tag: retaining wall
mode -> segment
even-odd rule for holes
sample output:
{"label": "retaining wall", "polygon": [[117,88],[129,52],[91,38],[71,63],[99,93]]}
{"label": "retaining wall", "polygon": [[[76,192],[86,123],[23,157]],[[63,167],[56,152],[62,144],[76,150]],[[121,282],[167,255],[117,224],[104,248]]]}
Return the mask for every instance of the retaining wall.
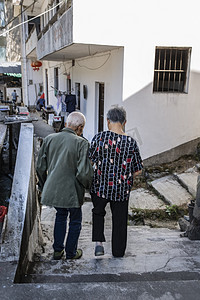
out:
{"label": "retaining wall", "polygon": [[198,139],[193,140],[178,146],[174,148],[156,155],[143,160],[144,164],[144,166],[147,167],[155,165],[159,165],[165,163],[169,163],[174,161],[178,159],[183,156],[188,155],[199,155],[198,151],[200,140],[200,138],[196,138]]}
{"label": "retaining wall", "polygon": [[40,223],[40,209],[37,197],[36,188],[34,163],[33,142],[33,137],[34,129],[32,123],[25,123],[21,125],[15,169],[11,194],[7,218],[7,222],[5,228],[4,236],[1,247],[0,258],[0,262],[6,261],[9,262],[14,262],[16,266],[13,271],[13,281],[19,282],[21,276],[26,270],[28,262],[32,260],[34,252],[37,251],[37,247],[42,243],[42,239]]}

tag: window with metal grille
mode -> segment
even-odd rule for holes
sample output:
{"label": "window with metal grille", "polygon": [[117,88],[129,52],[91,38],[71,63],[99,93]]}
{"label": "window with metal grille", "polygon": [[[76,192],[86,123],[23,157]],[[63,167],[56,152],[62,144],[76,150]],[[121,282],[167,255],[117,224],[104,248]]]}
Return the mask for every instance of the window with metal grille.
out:
{"label": "window with metal grille", "polygon": [[155,52],[154,80],[153,85],[153,92],[176,93],[187,93],[188,91],[189,67],[190,65],[191,47],[184,48],[180,47],[156,47]]}

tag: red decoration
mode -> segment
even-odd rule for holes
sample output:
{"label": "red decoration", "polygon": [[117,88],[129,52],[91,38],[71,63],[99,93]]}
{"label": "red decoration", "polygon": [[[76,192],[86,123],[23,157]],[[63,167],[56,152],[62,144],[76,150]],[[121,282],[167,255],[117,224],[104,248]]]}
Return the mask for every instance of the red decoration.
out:
{"label": "red decoration", "polygon": [[42,65],[42,62],[38,61],[34,61],[31,63],[31,67],[32,66],[34,71],[37,70],[37,72]]}
{"label": "red decoration", "polygon": [[0,206],[0,222],[3,223],[5,215],[6,215],[8,210],[7,207],[3,206]]}

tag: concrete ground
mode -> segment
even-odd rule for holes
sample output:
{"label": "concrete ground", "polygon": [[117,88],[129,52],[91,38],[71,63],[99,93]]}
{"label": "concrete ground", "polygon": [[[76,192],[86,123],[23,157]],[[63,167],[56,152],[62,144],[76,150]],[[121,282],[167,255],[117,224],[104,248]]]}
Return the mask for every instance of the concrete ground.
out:
{"label": "concrete ground", "polygon": [[[105,229],[106,240],[105,247],[105,255],[101,257],[94,257],[94,245],[91,241],[91,212],[92,206],[91,202],[86,202],[83,206],[83,226],[78,246],[83,249],[83,257],[79,260],[68,260],[52,261],[53,226],[55,213],[54,208],[42,207],[42,224],[45,244],[44,253],[38,253],[31,271],[23,278],[26,283],[14,284],[10,279],[10,275],[15,267],[14,263],[0,263],[0,299],[58,299],[126,299],[149,300],[154,299],[166,300],[185,299],[195,300],[200,299],[200,256],[199,252],[200,246],[200,241],[191,241],[187,238],[181,238],[179,229],[151,228],[147,226],[128,226],[128,240],[125,258],[113,258],[111,252],[111,214],[108,206],[107,211]],[[186,204],[194,197],[195,189],[195,182],[198,175],[198,167],[194,166],[194,173],[188,172],[188,177],[185,170],[178,180],[173,176],[169,178],[167,173],[160,181],[153,180],[152,189],[137,189],[131,193],[130,207],[151,208],[154,203],[154,209],[164,209],[167,203],[177,203]],[[39,120],[36,133],[39,136],[52,132],[52,128],[43,121]],[[173,196],[169,191],[173,185]],[[180,199],[179,193],[185,198]],[[41,121],[42,135],[40,131],[40,125]]]}
{"label": "concrete ground", "polygon": [[52,260],[53,227],[54,225],[55,212],[54,208],[43,207],[41,221],[43,229],[45,246],[44,251],[34,264],[31,274],[27,275],[26,280],[39,283],[44,282],[58,283],[75,282],[79,281],[80,277],[85,281],[92,281],[97,279],[99,275],[106,280],[117,281],[129,274],[130,278],[140,278],[141,274],[148,274],[147,278],[160,277],[165,278],[165,272],[170,277],[178,273],[182,273],[184,279],[188,276],[196,274],[200,271],[200,258],[199,253],[200,241],[191,241],[187,238],[180,238],[180,230],[170,230],[166,228],[151,228],[147,226],[128,226],[128,240],[125,258],[113,258],[111,252],[111,215],[109,206],[108,206],[105,220],[105,230],[106,242],[104,243],[105,251],[105,255],[100,257],[94,257],[94,249],[95,243],[91,243],[91,234],[92,228],[91,224],[92,216],[92,202],[86,202],[83,206],[83,216],[82,229],[78,245],[83,251],[83,257],[79,260],[71,260],[65,261],[65,258],[59,261]]}
{"label": "concrete ground", "polygon": [[52,126],[48,125],[42,118],[41,116],[41,112],[31,112],[30,115],[33,118],[37,118],[37,121],[34,121],[32,122],[34,126],[34,132],[35,136],[43,138],[50,134],[55,132]]}
{"label": "concrete ground", "polygon": [[42,218],[42,222],[44,237],[46,243],[45,252],[39,255],[33,265],[32,273],[26,275],[23,281],[28,283],[14,284],[9,280],[9,275],[14,266],[10,263],[0,264],[0,287],[1,299],[5,300],[10,299],[49,299],[72,299],[76,300],[83,299],[111,299],[128,299],[147,300],[151,299],[170,300],[186,299],[195,300],[199,299],[200,291],[200,257],[199,253],[200,241],[191,241],[186,238],[180,238],[180,232],[177,230],[171,230],[164,228],[150,228],[146,226],[128,226],[128,241],[126,254],[124,258],[113,258],[111,254],[111,219],[109,208],[107,210],[105,232],[106,237],[105,250],[105,255],[101,257],[94,257],[94,246],[91,240],[91,203],[86,202],[83,207],[83,226],[79,242],[79,247],[83,249],[83,257],[78,260],[67,260],[63,259],[59,261],[52,261],[52,241],[53,227],[55,212],[53,208],[43,207]]}
{"label": "concrete ground", "polygon": [[180,280],[177,276],[176,279],[168,280],[161,280],[157,281],[153,280],[146,280],[119,282],[97,282],[87,283],[83,282],[77,283],[65,283],[60,284],[56,283],[48,284],[38,284],[34,285],[32,284],[10,285],[8,286],[4,285],[0,287],[1,297],[2,300],[14,300],[21,299],[44,300],[48,299],[55,300],[95,300],[150,300],[195,300],[199,299],[199,280]]}

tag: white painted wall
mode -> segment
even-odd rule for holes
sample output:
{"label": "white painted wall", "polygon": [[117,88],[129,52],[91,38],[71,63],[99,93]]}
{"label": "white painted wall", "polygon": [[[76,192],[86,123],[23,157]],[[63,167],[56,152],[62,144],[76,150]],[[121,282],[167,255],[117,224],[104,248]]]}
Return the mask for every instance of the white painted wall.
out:
{"label": "white painted wall", "polygon": [[[105,85],[105,114],[112,105],[121,103],[122,93],[122,78],[123,56],[123,48],[96,55],[92,58],[88,57],[76,60],[73,68],[71,62],[44,62],[43,67],[43,72],[44,86],[45,84],[45,78],[44,69],[48,67],[49,79],[49,102],[59,114],[61,108],[57,109],[57,103],[58,101],[54,94],[54,90],[50,87],[54,85],[54,68],[59,67],[59,90],[66,91],[67,87],[67,78],[64,74],[65,72],[69,72],[72,80],[72,93],[75,93],[75,84],[76,82],[80,83],[81,90],[80,93],[81,100],[80,111],[86,116],[87,122],[84,131],[84,135],[87,139],[91,140],[95,132],[96,117],[95,112],[95,82],[103,82]],[[88,95],[87,100],[84,99],[83,94],[83,85],[87,85],[88,91]],[[104,125],[106,130],[106,120]]]}
{"label": "white painted wall", "polygon": [[142,153],[142,158],[147,158],[170,149],[194,139],[198,138],[200,135],[200,96],[199,91],[200,77],[200,73],[196,72],[191,72],[190,77],[189,94],[163,94],[165,95],[157,94],[152,94],[152,85],[151,83],[135,94],[127,99],[123,104],[127,111],[128,119],[127,125],[126,127],[127,133],[131,135],[137,139]]}
{"label": "white painted wall", "polygon": [[44,61],[43,64],[43,73],[44,91],[46,87],[45,70],[46,68],[48,71],[48,81],[49,101],[49,105],[52,105],[57,114],[58,115],[59,115],[61,108],[60,104],[58,107],[58,99],[56,98],[54,88],[53,90],[54,84],[54,68],[58,67],[59,81],[59,90],[62,92],[66,91],[67,86],[66,77],[67,76],[63,74],[70,68],[71,68],[71,60],[69,63],[65,62],[50,62]]}
{"label": "white painted wall", "polygon": [[[84,132],[84,134],[90,141],[96,132],[95,130],[97,121],[96,116],[95,87],[95,82],[100,82],[104,83],[105,87],[104,104],[104,116],[105,114],[104,123],[104,127],[106,130],[106,113],[111,106],[112,105],[121,103],[122,91],[122,78],[123,56],[123,48],[119,49],[97,55],[92,58],[78,59],[73,70],[73,82],[81,82],[81,110],[85,115],[87,120]],[[88,89],[88,96],[87,100],[83,99],[83,85],[87,85]]]}
{"label": "white painted wall", "polygon": [[150,83],[153,79],[153,73],[155,50],[155,46],[193,46],[191,67],[196,70],[200,70],[200,61],[199,56],[200,50],[199,27],[200,29],[199,6],[199,0],[192,1],[189,6],[187,0],[169,0],[167,3],[159,0],[145,0],[139,1],[127,0],[123,2],[120,0],[104,0],[100,1],[86,0],[73,0],[73,38],[75,42],[110,45],[119,45],[124,46],[124,80],[123,99],[126,99]]}
{"label": "white painted wall", "polygon": [[[193,1],[188,5],[188,1],[184,0],[170,0],[166,2],[158,0],[148,1],[150,0],[137,1],[127,0],[123,2],[118,0],[102,1],[98,2],[91,0],[75,0],[73,3],[74,27],[74,40],[78,42],[97,44],[118,45],[124,46],[123,85],[123,95],[122,99],[128,114],[128,121],[125,129],[138,140],[143,158],[147,158],[175,147],[196,138],[200,136],[200,127],[199,123],[200,115],[200,95],[199,91],[200,79],[200,45],[199,30],[200,26],[199,9],[199,3],[197,0]],[[188,94],[153,94],[152,91],[155,51],[155,46],[173,46],[192,47],[189,86]]]}
{"label": "white painted wall", "polygon": [[[31,60],[28,60],[27,63],[27,70],[28,78],[27,83],[28,81],[28,92],[29,102],[24,104],[29,105],[31,106],[36,105],[37,100],[39,91],[39,85],[42,84],[43,84],[42,67],[37,71],[34,71],[32,67],[31,66]],[[30,80],[32,80],[33,84],[30,84]]]}

